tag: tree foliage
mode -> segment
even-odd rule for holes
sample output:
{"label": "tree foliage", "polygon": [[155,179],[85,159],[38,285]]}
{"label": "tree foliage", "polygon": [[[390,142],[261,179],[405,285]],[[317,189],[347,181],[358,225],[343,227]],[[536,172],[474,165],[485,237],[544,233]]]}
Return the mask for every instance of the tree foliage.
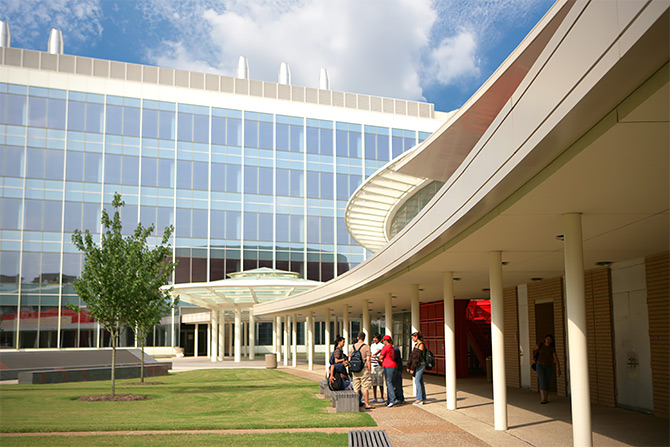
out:
{"label": "tree foliage", "polygon": [[122,236],[122,225],[120,217],[120,210],[125,204],[116,192],[112,202],[115,211],[112,218],[103,208],[101,220],[102,230],[100,242],[96,242],[90,232],[75,230],[72,236],[72,242],[85,256],[82,274],[74,283],[74,288],[86,305],[88,311],[102,327],[109,331],[112,342],[112,368],[111,394],[115,395],[115,369],[117,340],[122,327],[141,328],[145,336],[151,322],[151,327],[177,303],[172,303],[167,290],[161,290],[161,286],[167,284],[176,263],[172,262],[171,250],[168,243],[173,230],[170,225],[163,234],[162,244],[152,249],[147,246],[147,239],[153,230],[153,225],[145,229],[139,223],[132,235],[126,237]]}

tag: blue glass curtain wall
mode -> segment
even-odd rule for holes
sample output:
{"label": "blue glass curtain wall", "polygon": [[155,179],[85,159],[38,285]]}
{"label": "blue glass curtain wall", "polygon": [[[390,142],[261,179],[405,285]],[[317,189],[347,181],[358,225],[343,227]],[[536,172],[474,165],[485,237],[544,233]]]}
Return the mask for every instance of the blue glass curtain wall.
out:
{"label": "blue glass curtain wall", "polygon": [[[70,314],[65,304],[82,305],[71,284],[81,271],[82,257],[69,240],[74,229],[86,229],[99,235],[101,208],[109,209],[114,192],[121,193],[126,204],[122,214],[126,234],[139,222],[157,227],[150,243],[158,243],[166,225],[175,225],[174,256],[179,262],[174,279],[176,283],[224,279],[228,273],[265,266],[298,272],[308,279],[326,281],[362,262],[367,253],[347,233],[343,215],[347,200],[369,174],[428,136],[425,132],[267,113],[0,83],[0,305],[1,309],[0,346],[15,348],[106,346],[110,338],[85,314]],[[148,345],[170,345],[172,328],[163,324],[152,333]],[[131,331],[122,337],[122,344],[135,344]]]}

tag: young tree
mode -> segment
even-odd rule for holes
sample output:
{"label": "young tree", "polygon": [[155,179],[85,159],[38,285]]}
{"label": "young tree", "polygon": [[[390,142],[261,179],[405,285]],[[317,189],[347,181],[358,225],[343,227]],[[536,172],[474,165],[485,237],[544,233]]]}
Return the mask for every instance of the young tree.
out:
{"label": "young tree", "polygon": [[[111,334],[112,347],[111,396],[115,396],[115,376],[116,350],[119,333],[123,326],[134,327],[148,319],[137,317],[144,308],[153,308],[152,313],[158,313],[160,306],[159,294],[165,294],[158,288],[166,283],[174,268],[171,258],[170,247],[166,245],[172,232],[172,227],[167,228],[162,245],[152,250],[147,248],[146,239],[154,228],[145,229],[139,224],[131,236],[123,237],[120,215],[120,208],[125,205],[119,194],[115,193],[112,204],[115,209],[112,219],[103,208],[101,220],[103,228],[100,243],[96,243],[88,230],[83,233],[76,229],[72,236],[73,244],[85,254],[82,276],[74,281],[74,288],[82,300],[86,303],[88,312]],[[157,288],[152,292],[151,287]]]}
{"label": "young tree", "polygon": [[141,382],[144,382],[145,370],[144,358],[146,337],[156,324],[174,308],[179,304],[179,297],[172,300],[170,294],[172,287],[161,288],[167,285],[176,264],[172,259],[172,253],[169,242],[173,230],[173,226],[168,226],[163,233],[161,244],[153,248],[148,248],[147,239],[154,230],[154,225],[144,229],[140,223],[136,229],[131,242],[130,257],[132,264],[146,266],[137,272],[134,307],[130,317],[129,325],[133,327],[137,339],[140,343],[142,352],[141,363]]}

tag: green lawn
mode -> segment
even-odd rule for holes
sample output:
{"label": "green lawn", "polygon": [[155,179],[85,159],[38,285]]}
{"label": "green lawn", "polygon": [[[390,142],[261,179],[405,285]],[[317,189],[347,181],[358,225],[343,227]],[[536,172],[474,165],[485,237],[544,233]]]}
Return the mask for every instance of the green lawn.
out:
{"label": "green lawn", "polygon": [[[150,400],[127,402],[86,402],[75,400],[84,395],[109,393],[110,385],[109,381],[35,385],[0,385],[0,432],[11,432],[154,430],[207,429],[244,429],[322,427],[351,427],[376,425],[370,415],[365,413],[326,413],[331,400],[315,398],[319,384],[278,370],[258,369],[230,369],[226,370],[199,370],[148,379],[165,383],[161,385],[122,385],[123,381],[117,381],[117,393],[131,393],[149,396]],[[2,445],[10,438],[2,438]]]}
{"label": "green lawn", "polygon": [[229,435],[207,434],[134,435],[80,436],[54,436],[50,437],[40,436],[2,437],[0,444],[4,447],[45,446],[56,447],[88,447],[92,446],[101,447],[121,446],[126,447],[155,447],[216,446],[255,447],[259,446],[270,447],[293,447],[321,445],[331,447],[348,446],[347,434],[301,433],[275,433],[273,434],[241,434]]}

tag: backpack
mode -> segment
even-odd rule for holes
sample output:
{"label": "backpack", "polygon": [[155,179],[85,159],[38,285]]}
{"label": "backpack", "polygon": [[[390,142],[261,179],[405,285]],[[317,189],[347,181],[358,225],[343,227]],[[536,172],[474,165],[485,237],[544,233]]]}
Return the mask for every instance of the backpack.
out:
{"label": "backpack", "polygon": [[435,359],[434,355],[430,350],[426,349],[425,352],[425,363],[426,365],[425,370],[433,370],[435,366]]}
{"label": "backpack", "polygon": [[343,381],[339,372],[335,372],[333,381],[328,381],[328,386],[331,391],[338,391],[343,389]]}
{"label": "backpack", "polygon": [[[354,344],[353,350],[354,349],[349,359],[349,368],[351,372],[359,372],[363,370],[364,364],[363,358],[359,348],[357,349]],[[365,345],[366,344],[362,344],[361,347]]]}

